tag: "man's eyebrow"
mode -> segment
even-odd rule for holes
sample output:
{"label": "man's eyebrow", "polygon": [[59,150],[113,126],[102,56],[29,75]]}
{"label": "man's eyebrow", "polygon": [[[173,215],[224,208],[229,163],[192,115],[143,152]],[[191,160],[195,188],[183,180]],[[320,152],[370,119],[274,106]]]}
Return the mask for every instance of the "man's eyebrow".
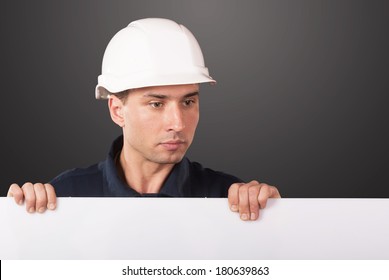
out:
{"label": "man's eyebrow", "polygon": [[[148,92],[150,93],[146,93],[142,96],[145,97],[149,97],[161,99],[166,99],[170,97],[168,95],[152,93],[153,92]],[[183,96],[183,98],[186,98],[195,96],[199,95],[199,92],[197,91],[195,92],[189,93]]]}
{"label": "man's eyebrow", "polygon": [[195,96],[199,95],[199,92],[198,91],[196,92],[189,93],[185,95],[184,94],[184,98],[192,97]]}
{"label": "man's eyebrow", "polygon": [[152,93],[146,93],[142,96],[145,97],[151,97],[161,99],[165,99],[169,97],[167,95]]}

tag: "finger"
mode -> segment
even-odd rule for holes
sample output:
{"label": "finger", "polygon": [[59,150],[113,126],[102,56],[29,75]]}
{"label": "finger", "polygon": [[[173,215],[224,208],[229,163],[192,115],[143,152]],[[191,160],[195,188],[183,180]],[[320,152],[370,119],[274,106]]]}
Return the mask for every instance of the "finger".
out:
{"label": "finger", "polygon": [[231,185],[228,191],[228,200],[231,211],[236,212],[238,211],[239,197],[239,187],[244,183],[235,183]]}
{"label": "finger", "polygon": [[47,202],[47,195],[45,187],[42,183],[36,183],[35,185],[34,183],[34,188],[36,200],[35,202],[36,204],[36,211],[40,212],[38,213],[42,213],[46,210]]}
{"label": "finger", "polygon": [[242,184],[239,189],[239,205],[238,205],[240,216],[242,220],[250,220],[251,212],[250,213],[249,193],[249,189],[255,186],[259,186],[259,182],[255,180],[252,181],[246,184]]}
{"label": "finger", "polygon": [[239,191],[239,204],[238,206],[240,217],[243,220],[249,220],[250,214],[249,201],[249,197],[248,193],[249,185],[247,184],[240,186]]}
{"label": "finger", "polygon": [[259,216],[259,205],[258,198],[260,190],[260,189],[259,185],[249,186],[248,192],[249,198],[248,197],[249,202],[250,214],[250,220],[256,220]]}
{"label": "finger", "polygon": [[20,185],[13,183],[10,187],[7,194],[7,197],[14,197],[15,202],[20,205],[23,204],[24,199],[24,195],[22,189],[18,186]]}
{"label": "finger", "polygon": [[28,182],[23,185],[22,188],[24,195],[26,204],[26,208],[29,213],[34,213],[36,209],[35,206],[36,199],[35,194],[34,187],[32,183]]}
{"label": "finger", "polygon": [[56,207],[56,195],[54,187],[50,184],[44,184],[46,190],[48,203],[47,204],[47,208],[51,210],[54,210]]}
{"label": "finger", "polygon": [[266,184],[261,184],[260,191],[258,197],[258,202],[260,206],[261,209],[265,208],[268,200],[268,198],[279,198],[281,197],[279,193],[277,188],[273,186],[270,186]]}
{"label": "finger", "polygon": [[277,188],[278,187],[272,186],[272,193],[270,197],[271,198],[281,198],[281,196]]}

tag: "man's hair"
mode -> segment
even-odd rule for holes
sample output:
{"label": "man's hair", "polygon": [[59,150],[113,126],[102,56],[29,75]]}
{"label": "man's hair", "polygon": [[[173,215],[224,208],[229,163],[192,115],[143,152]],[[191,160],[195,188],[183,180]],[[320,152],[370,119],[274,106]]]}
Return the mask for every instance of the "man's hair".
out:
{"label": "man's hair", "polygon": [[128,96],[131,91],[131,89],[128,89],[120,92],[114,93],[110,93],[120,99],[123,103],[124,104],[125,104]]}

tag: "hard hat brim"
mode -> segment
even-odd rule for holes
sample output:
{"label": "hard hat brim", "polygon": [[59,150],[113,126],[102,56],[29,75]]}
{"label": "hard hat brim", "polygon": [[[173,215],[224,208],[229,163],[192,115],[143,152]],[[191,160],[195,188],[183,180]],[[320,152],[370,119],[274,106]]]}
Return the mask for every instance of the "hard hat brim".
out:
{"label": "hard hat brim", "polygon": [[95,90],[95,95],[96,99],[107,99],[111,93],[116,93],[121,92],[125,90],[139,88],[154,86],[181,85],[179,84],[192,84],[205,83],[216,84],[216,80],[215,80],[207,74],[207,70],[206,68],[200,73],[169,73],[160,74],[156,75],[155,73],[139,73],[136,78],[131,77],[131,79],[125,78],[117,78],[112,76],[106,75],[100,75],[98,78],[98,84]]}

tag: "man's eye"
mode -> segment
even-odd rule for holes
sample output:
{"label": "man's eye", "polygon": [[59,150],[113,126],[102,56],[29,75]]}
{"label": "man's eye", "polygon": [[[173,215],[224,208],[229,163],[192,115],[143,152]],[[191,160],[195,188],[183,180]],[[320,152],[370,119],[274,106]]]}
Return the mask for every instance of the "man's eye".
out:
{"label": "man's eye", "polygon": [[195,103],[195,101],[193,100],[185,100],[184,103],[185,106],[189,106]]}
{"label": "man's eye", "polygon": [[163,104],[160,102],[154,102],[150,103],[150,106],[154,108],[158,108],[162,107]]}

